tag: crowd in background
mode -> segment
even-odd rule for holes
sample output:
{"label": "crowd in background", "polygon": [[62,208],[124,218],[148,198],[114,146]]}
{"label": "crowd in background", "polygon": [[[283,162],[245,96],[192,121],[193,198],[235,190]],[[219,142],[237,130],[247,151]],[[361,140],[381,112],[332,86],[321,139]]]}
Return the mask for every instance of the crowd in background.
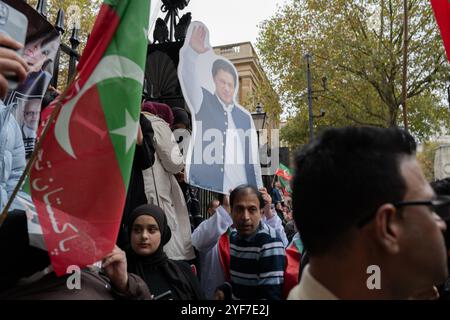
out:
{"label": "crowd in background", "polygon": [[[246,184],[235,187],[229,195],[213,199],[204,213],[200,205],[199,189],[186,183],[184,157],[173,134],[176,129],[191,130],[190,115],[182,109],[151,101],[143,101],[131,176],[116,248],[97,265],[82,270],[82,290],[67,289],[67,277],[58,277],[53,273],[47,252],[30,246],[27,236],[26,213],[11,207],[11,212],[0,228],[0,248],[2,255],[0,270],[0,297],[6,299],[159,299],[190,300],[213,299],[227,300],[254,299],[423,299],[448,298],[450,287],[448,277],[449,239],[445,221],[450,218],[450,180],[428,183],[415,158],[416,143],[408,132],[397,128],[383,129],[370,127],[330,129],[300,151],[296,159],[292,195],[287,195],[276,180],[271,191]],[[20,128],[12,115],[12,110],[0,103],[0,207],[4,207],[26,165],[25,152]],[[5,75],[14,71],[20,81],[26,78],[28,66],[12,49],[19,49],[19,45],[5,35],[0,33],[0,94],[5,97],[8,87]],[[58,91],[50,87],[43,102],[42,109],[58,96]]]}

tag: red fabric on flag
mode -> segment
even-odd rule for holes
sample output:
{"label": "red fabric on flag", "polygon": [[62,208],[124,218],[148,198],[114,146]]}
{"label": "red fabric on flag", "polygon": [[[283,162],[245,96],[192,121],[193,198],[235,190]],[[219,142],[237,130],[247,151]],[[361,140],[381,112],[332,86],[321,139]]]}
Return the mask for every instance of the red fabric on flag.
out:
{"label": "red fabric on flag", "polygon": [[[119,25],[120,20],[115,11],[106,5],[102,5],[87,44],[80,61],[77,66],[77,70],[80,72],[76,82],[69,88],[63,104],[70,100],[86,82],[103,56],[104,53],[108,47]],[[38,129],[38,136],[41,135],[47,121],[50,117],[59,99],[59,96],[46,108],[42,111],[41,118],[41,125]]]}
{"label": "red fabric on flag", "polygon": [[283,295],[285,299],[288,297],[290,291],[298,284],[299,280],[298,278],[299,276],[301,258],[301,254],[295,244],[294,244],[286,248],[286,266],[284,274]]}
{"label": "red fabric on flag", "polygon": [[219,258],[222,268],[224,272],[225,280],[229,282],[231,281],[230,268],[230,247],[229,234],[229,230],[221,236],[219,240],[218,251],[219,249]]}
{"label": "red fabric on flag", "polygon": [[290,181],[292,177],[284,170],[280,169],[277,169],[275,173],[275,175],[276,175],[284,179]]}
{"label": "red fabric on flag", "polygon": [[282,188],[283,196],[286,197],[290,197],[291,195],[292,194],[285,189],[287,188]]}
{"label": "red fabric on flag", "polygon": [[[114,149],[108,135],[105,121],[96,87],[92,87],[80,100],[73,114],[72,122],[82,122],[90,125],[97,130],[90,130],[87,126],[82,130],[75,126],[70,127],[70,133],[77,159],[73,158],[64,151],[57,142],[53,130],[49,132],[43,144],[44,151],[36,162],[31,174],[31,180],[34,184],[32,196],[38,212],[46,243],[55,272],[59,275],[65,274],[67,265],[71,264],[81,266],[87,265],[103,258],[101,253],[111,251],[110,242],[105,240],[115,236],[118,232],[121,216],[111,219],[111,213],[122,207],[125,201],[125,187],[120,188],[116,185],[107,184],[103,181],[122,181],[119,165],[114,154]],[[98,145],[103,145],[102,149],[98,149]],[[49,167],[53,170],[44,170]],[[100,133],[102,127],[104,134]]]}
{"label": "red fabric on flag", "polygon": [[441,32],[441,35],[447,55],[450,62],[450,4],[448,0],[431,0],[431,2],[435,15],[436,20]]}
{"label": "red fabric on flag", "polygon": [[97,19],[95,23],[82,57],[77,67],[80,72],[85,66],[88,68],[87,73],[90,74],[98,63],[109,45],[119,25],[120,20],[115,11],[106,5],[102,5]]}
{"label": "red fabric on flag", "polygon": [[[30,173],[31,195],[37,210],[45,241],[55,273],[59,276],[66,274],[68,265],[83,267],[103,258],[104,254],[112,250],[121,220],[121,215],[125,201],[126,191],[114,147],[108,133],[108,129],[97,86],[94,85],[80,97],[71,116],[68,130],[76,159],[62,149],[55,136],[55,122],[51,124],[46,137],[42,141],[42,147]],[[80,71],[77,79],[69,88],[62,107],[78,94],[90,77],[110,44],[120,22],[120,17],[107,5],[102,5],[99,16],[78,67]],[[43,121],[38,132],[42,132],[44,124],[48,119],[56,104],[55,101],[51,106],[45,109],[42,115]]]}

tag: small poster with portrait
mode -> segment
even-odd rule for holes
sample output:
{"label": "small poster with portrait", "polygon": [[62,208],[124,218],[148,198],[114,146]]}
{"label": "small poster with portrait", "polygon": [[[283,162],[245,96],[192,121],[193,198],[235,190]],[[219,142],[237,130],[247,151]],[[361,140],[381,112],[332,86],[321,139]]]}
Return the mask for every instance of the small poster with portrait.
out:
{"label": "small poster with portrait", "polygon": [[32,155],[36,141],[41,109],[42,100],[52,79],[55,60],[60,44],[60,38],[58,33],[50,23],[29,5],[22,1],[17,1],[5,0],[9,5],[20,11],[27,16],[29,22],[28,26],[26,42],[23,51],[23,57],[29,67],[29,72],[25,81],[19,84],[15,90],[9,92],[5,100],[5,105],[13,107],[15,116],[18,123],[21,128],[25,149],[27,159]]}

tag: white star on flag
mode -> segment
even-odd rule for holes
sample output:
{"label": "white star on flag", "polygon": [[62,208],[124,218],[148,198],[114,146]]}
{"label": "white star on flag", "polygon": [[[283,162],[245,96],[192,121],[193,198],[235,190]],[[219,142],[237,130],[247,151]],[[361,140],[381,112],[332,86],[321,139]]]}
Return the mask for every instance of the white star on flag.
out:
{"label": "white star on flag", "polygon": [[136,141],[137,137],[137,129],[139,121],[139,119],[136,121],[132,118],[127,109],[125,111],[125,120],[126,122],[125,127],[119,128],[112,131],[111,130],[111,134],[114,134],[124,136],[126,139],[126,153],[129,153],[128,152],[135,141]]}

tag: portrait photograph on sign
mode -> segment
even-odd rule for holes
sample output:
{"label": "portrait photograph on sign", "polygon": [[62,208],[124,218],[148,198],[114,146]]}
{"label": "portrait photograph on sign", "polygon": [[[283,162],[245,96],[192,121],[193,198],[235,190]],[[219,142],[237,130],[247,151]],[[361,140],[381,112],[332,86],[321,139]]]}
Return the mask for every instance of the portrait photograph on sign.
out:
{"label": "portrait photograph on sign", "polygon": [[58,33],[50,23],[29,6],[21,3],[11,3],[11,5],[24,13],[28,19],[28,27],[26,41],[23,50],[23,58],[29,66],[29,72],[26,80],[18,85],[14,90],[10,90],[4,104],[14,107],[14,114],[21,129],[27,159],[32,154],[36,141],[41,109],[42,100],[52,79],[56,57],[60,44],[60,38]]}
{"label": "portrait photograph on sign", "polygon": [[178,74],[183,94],[192,115],[192,124],[193,132],[186,159],[186,175],[188,182],[192,185],[215,192],[226,194],[232,189],[242,184],[251,184],[259,188],[263,187],[258,151],[258,139],[251,114],[237,101],[239,82],[237,70],[229,60],[216,54],[210,44],[208,28],[202,23],[195,21],[189,27],[184,45],[180,51],[180,61],[178,69]]}

